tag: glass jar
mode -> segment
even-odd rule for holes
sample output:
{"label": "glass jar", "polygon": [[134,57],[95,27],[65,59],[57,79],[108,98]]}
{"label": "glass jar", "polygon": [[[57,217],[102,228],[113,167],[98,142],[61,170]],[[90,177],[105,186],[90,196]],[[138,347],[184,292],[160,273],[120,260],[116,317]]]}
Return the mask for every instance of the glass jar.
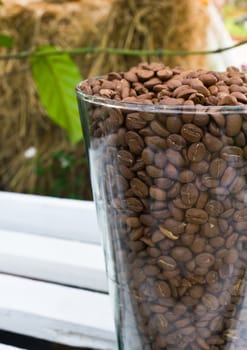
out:
{"label": "glass jar", "polygon": [[115,101],[86,94],[77,89],[77,93],[83,131],[88,152],[94,198],[96,204],[99,223],[102,233],[109,284],[114,307],[119,350],[173,350],[226,349],[237,350],[246,349],[247,339],[247,306],[245,297],[247,253],[247,149],[246,145],[247,129],[247,108],[243,106],[167,106],[131,103]]}

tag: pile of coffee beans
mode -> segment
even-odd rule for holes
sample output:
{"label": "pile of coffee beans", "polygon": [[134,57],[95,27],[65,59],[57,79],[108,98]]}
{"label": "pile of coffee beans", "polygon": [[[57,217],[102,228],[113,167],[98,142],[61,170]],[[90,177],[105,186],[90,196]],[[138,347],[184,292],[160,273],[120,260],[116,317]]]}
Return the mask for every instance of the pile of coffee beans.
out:
{"label": "pile of coffee beans", "polygon": [[[119,331],[123,350],[243,350],[247,348],[247,305],[245,297],[247,256],[247,145],[247,77],[232,66],[222,73],[202,70],[192,71],[166,67],[161,63],[141,64],[124,73],[111,73],[99,79],[90,79],[79,85],[85,100],[83,109],[87,113],[90,136],[89,152],[94,181],[93,185],[95,200],[107,223],[108,254],[114,262],[114,270],[109,269],[109,276],[116,284],[116,299],[119,304]],[[89,98],[85,95],[92,95],[97,99]]]}

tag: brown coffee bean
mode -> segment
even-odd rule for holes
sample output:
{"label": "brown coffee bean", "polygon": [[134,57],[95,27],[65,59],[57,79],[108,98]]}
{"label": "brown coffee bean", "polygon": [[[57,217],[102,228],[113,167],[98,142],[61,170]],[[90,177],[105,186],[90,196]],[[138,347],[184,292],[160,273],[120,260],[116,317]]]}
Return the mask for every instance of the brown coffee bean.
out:
{"label": "brown coffee bean", "polygon": [[131,153],[136,154],[140,154],[142,151],[144,147],[144,143],[142,139],[136,132],[130,131],[128,133],[127,131],[125,138],[126,136],[126,142],[129,148]]}
{"label": "brown coffee bean", "polygon": [[139,81],[145,81],[150,79],[154,76],[154,72],[151,70],[141,69],[137,69],[136,72],[137,77],[141,80]]}
{"label": "brown coffee bean", "polygon": [[171,289],[168,283],[164,281],[158,281],[155,283],[155,287],[157,294],[158,297],[169,297],[167,298],[171,297]]}
{"label": "brown coffee bean", "polygon": [[169,163],[168,163],[164,170],[165,175],[169,178],[172,179],[176,180],[178,177],[178,171],[175,166]]}
{"label": "brown coffee bean", "polygon": [[209,271],[206,276],[206,280],[208,284],[213,284],[217,282],[219,278],[218,273],[215,271]]}
{"label": "brown coffee bean", "polygon": [[226,168],[226,161],[220,158],[215,158],[211,163],[209,168],[209,172],[212,177],[219,178],[222,176]]}
{"label": "brown coffee bean", "polygon": [[199,143],[195,143],[191,144],[191,145],[188,150],[188,159],[193,162],[197,162],[201,161],[205,158],[206,154],[206,150],[205,145],[201,142],[197,142]]}
{"label": "brown coffee bean", "polygon": [[136,228],[140,226],[141,225],[140,221],[138,217],[128,217],[126,220],[127,225],[132,228]]}
{"label": "brown coffee bean", "polygon": [[185,165],[185,161],[183,157],[180,152],[178,152],[172,149],[168,149],[166,152],[166,156],[170,163],[174,165],[176,167],[183,167]]}
{"label": "brown coffee bean", "polygon": [[130,181],[131,188],[133,192],[137,197],[144,198],[148,196],[148,188],[146,184],[137,178],[135,178]]}
{"label": "brown coffee bean", "polygon": [[186,141],[185,140],[181,135],[177,134],[172,134],[168,136],[167,141],[167,146],[177,151],[179,151],[183,149],[186,145]]}
{"label": "brown coffee bean", "polygon": [[192,207],[197,201],[199,193],[197,189],[192,183],[190,183],[183,185],[181,188],[181,198],[184,203],[189,206]]}
{"label": "brown coffee bean", "polygon": [[216,188],[219,184],[219,180],[210,176],[209,176],[206,174],[205,174],[201,177],[201,181],[204,186],[208,188]]}
{"label": "brown coffee bean", "polygon": [[225,146],[221,151],[221,155],[223,159],[225,159],[228,163],[230,165],[233,167],[239,167],[243,166],[244,163],[243,158],[243,152],[241,148],[236,146]]}
{"label": "brown coffee bean", "polygon": [[176,269],[176,262],[172,257],[166,256],[160,256],[157,261],[157,263],[160,268],[164,270],[167,270],[172,271]]}
{"label": "brown coffee bean", "polygon": [[236,194],[240,192],[245,187],[246,183],[245,177],[241,176],[237,176],[233,181],[229,187],[229,189],[230,193],[234,193]]}
{"label": "brown coffee bean", "polygon": [[133,197],[129,198],[128,197],[126,201],[127,203],[127,207],[132,211],[137,212],[141,212],[143,210],[143,206],[142,202],[138,199]]}
{"label": "brown coffee bean", "polygon": [[219,138],[214,136],[209,133],[205,133],[203,138],[203,142],[207,148],[209,152],[217,152],[223,147],[223,143]]}
{"label": "brown coffee bean", "polygon": [[195,176],[195,174],[190,170],[185,169],[185,170],[180,171],[178,178],[181,183],[190,183],[194,180]]}
{"label": "brown coffee bean", "polygon": [[185,262],[191,260],[192,258],[192,254],[190,250],[188,248],[180,246],[176,246],[178,247],[173,248],[171,252],[171,254],[175,261],[181,262]]}
{"label": "brown coffee bean", "polygon": [[189,289],[189,295],[192,297],[196,299],[200,299],[203,295],[204,294],[204,290],[203,286],[197,285],[194,286]]}
{"label": "brown coffee bean", "polygon": [[158,136],[163,137],[167,137],[169,135],[169,131],[158,121],[157,120],[153,120],[150,124],[150,126],[154,133]]}
{"label": "brown coffee bean", "polygon": [[152,165],[148,165],[147,167],[146,165],[146,172],[150,177],[155,178],[161,178],[163,175],[163,170]]}
{"label": "brown coffee bean", "polygon": [[225,170],[220,182],[221,186],[226,187],[227,187],[232,183],[236,176],[236,170],[233,168],[229,166],[229,167],[225,168],[227,169]]}
{"label": "brown coffee bean", "polygon": [[226,134],[229,136],[235,136],[240,132],[242,123],[242,119],[240,115],[238,114],[230,114],[226,116]]}
{"label": "brown coffee bean", "polygon": [[205,238],[201,237],[198,237],[196,236],[191,247],[192,252],[196,254],[201,253],[203,252],[205,248],[206,242]]}
{"label": "brown coffee bean", "polygon": [[223,237],[217,236],[218,237],[214,237],[209,240],[209,242],[212,247],[217,249],[223,247],[225,243],[225,239]]}
{"label": "brown coffee bean", "polygon": [[157,75],[161,80],[165,81],[169,79],[173,76],[173,74],[172,70],[168,68],[163,68],[165,69],[158,70],[156,74],[157,74]]}
{"label": "brown coffee bean", "polygon": [[206,211],[202,209],[192,208],[191,209],[187,209],[185,215],[187,222],[194,224],[202,224],[206,223],[208,219],[208,215]]}
{"label": "brown coffee bean", "polygon": [[206,192],[201,192],[199,195],[198,199],[196,203],[196,208],[200,209],[204,209],[208,200],[208,193]]}
{"label": "brown coffee bean", "polygon": [[216,310],[219,306],[219,302],[217,298],[212,294],[208,293],[205,293],[202,298],[202,301],[205,306],[210,310]]}
{"label": "brown coffee bean", "polygon": [[155,185],[160,188],[166,190],[170,188],[174,185],[174,181],[170,179],[166,178],[158,178],[154,180]]}
{"label": "brown coffee bean", "polygon": [[131,167],[133,165],[134,159],[133,155],[129,152],[125,150],[119,150],[118,155],[117,153],[117,157],[120,163],[128,167]]}
{"label": "brown coffee bean", "polygon": [[192,162],[190,165],[190,170],[194,172],[196,174],[203,174],[207,173],[207,172],[209,168],[209,163],[207,161],[203,160],[199,162]]}
{"label": "brown coffee bean", "polygon": [[172,117],[167,117],[166,122],[166,126],[167,130],[171,133],[179,133],[182,126],[182,122],[180,117],[176,117],[170,116]]}
{"label": "brown coffee bean", "polygon": [[213,255],[208,253],[202,253],[198,255],[197,255],[195,259],[196,264],[202,267],[204,267],[208,268],[212,266],[214,264],[215,260],[215,259]]}
{"label": "brown coffee bean", "polygon": [[220,216],[224,211],[224,207],[222,203],[219,201],[213,200],[209,200],[206,205],[205,208],[206,212],[211,216],[216,217]]}
{"label": "brown coffee bean", "polygon": [[181,134],[184,138],[187,141],[191,143],[198,142],[200,141],[203,135],[202,129],[193,124],[188,123],[183,126],[181,130]]}
{"label": "brown coffee bean", "polygon": [[149,190],[150,197],[154,199],[159,201],[163,201],[167,198],[167,194],[166,191],[163,190],[157,187],[153,186],[151,186]]}
{"label": "brown coffee bean", "polygon": [[141,115],[137,112],[133,112],[135,113],[129,113],[126,118],[126,121],[125,121],[127,129],[131,130],[134,129],[138,130],[144,128],[146,126],[147,122],[141,118]]}
{"label": "brown coffee bean", "polygon": [[246,208],[239,210],[235,211],[234,215],[233,216],[233,220],[238,222],[247,221],[247,208]]}
{"label": "brown coffee bean", "polygon": [[160,149],[165,149],[166,145],[166,140],[158,136],[146,136],[145,139],[145,144],[155,150]]}
{"label": "brown coffee bean", "polygon": [[238,251],[234,248],[230,248],[232,249],[229,249],[227,256],[226,255],[224,259],[225,263],[229,264],[233,264],[237,262],[239,258],[239,256]]}

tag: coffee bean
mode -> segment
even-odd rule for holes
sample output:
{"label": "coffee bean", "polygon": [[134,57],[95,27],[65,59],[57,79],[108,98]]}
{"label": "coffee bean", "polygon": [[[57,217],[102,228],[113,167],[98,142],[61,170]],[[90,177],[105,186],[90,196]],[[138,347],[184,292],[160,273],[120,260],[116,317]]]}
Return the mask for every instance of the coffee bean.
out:
{"label": "coffee bean", "polygon": [[197,253],[195,254],[201,253],[203,252],[205,248],[206,242],[205,238],[201,237],[195,237],[195,238],[191,246],[191,250],[195,253]]}
{"label": "coffee bean", "polygon": [[158,266],[162,269],[164,270],[168,270],[172,271],[175,270],[176,266],[176,262],[172,257],[166,256],[160,256],[158,260],[157,261]]}
{"label": "coffee bean", "polygon": [[151,197],[152,198],[159,201],[164,201],[166,199],[167,195],[166,191],[163,190],[158,188],[159,187],[151,186],[149,190],[149,193]]}
{"label": "coffee bean", "polygon": [[240,115],[238,114],[228,114],[230,115],[226,116],[226,134],[229,136],[235,136],[239,133],[241,129],[242,119]]}
{"label": "coffee bean", "polygon": [[221,155],[223,159],[225,159],[228,163],[230,165],[233,167],[239,167],[243,166],[244,163],[243,158],[243,152],[241,148],[236,146],[225,146],[221,151]]}
{"label": "coffee bean", "polygon": [[193,143],[194,142],[199,142],[201,139],[203,135],[202,129],[198,127],[193,124],[188,123],[183,126],[181,130],[181,134],[187,142]]}
{"label": "coffee bean", "polygon": [[191,207],[197,202],[198,197],[199,193],[197,189],[193,184],[189,183],[184,185],[181,187],[181,198],[183,202]]}
{"label": "coffee bean", "polygon": [[218,300],[213,294],[205,293],[203,297],[202,296],[202,301],[205,306],[210,310],[215,310],[219,307],[219,303]]}
{"label": "coffee bean", "polygon": [[224,211],[224,207],[222,203],[219,201],[213,200],[209,200],[206,205],[205,208],[206,212],[211,216],[216,217],[220,216],[223,212]]}
{"label": "coffee bean", "polygon": [[185,215],[187,222],[194,224],[202,224],[206,223],[208,219],[208,215],[207,212],[202,209],[192,208],[187,210]]}
{"label": "coffee bean", "polygon": [[218,152],[223,146],[223,142],[218,138],[214,136],[209,133],[206,132],[203,138],[203,141],[209,152]]}
{"label": "coffee bean", "polygon": [[226,168],[226,164],[225,160],[224,160],[220,158],[215,158],[211,163],[209,168],[209,172],[212,177],[219,178],[222,176]]}
{"label": "coffee bean", "polygon": [[214,263],[215,259],[213,255],[208,253],[202,253],[198,255],[197,255],[195,259],[196,264],[200,265],[199,266],[208,268],[212,266]]}
{"label": "coffee bean", "polygon": [[140,154],[142,151],[144,147],[144,143],[142,138],[135,132],[131,131],[130,131],[126,133],[126,142],[129,147],[131,153],[132,152],[134,154]]}
{"label": "coffee bean", "polygon": [[133,192],[137,197],[144,198],[148,196],[148,188],[146,184],[137,178],[133,178],[130,183],[131,187],[131,188]]}
{"label": "coffee bean", "polygon": [[177,134],[172,134],[168,136],[167,141],[167,146],[177,151],[179,151],[185,147],[186,146],[186,142],[184,138],[181,135]]}
{"label": "coffee bean", "polygon": [[175,261],[181,262],[185,262],[191,260],[192,256],[192,255],[191,251],[187,248],[185,247],[180,246],[173,248],[171,252],[172,257],[176,260]]}
{"label": "coffee bean", "polygon": [[188,152],[188,157],[190,161],[194,162],[198,162],[203,160],[206,155],[206,150],[205,145],[201,142],[197,142],[199,143],[194,143],[189,147]]}

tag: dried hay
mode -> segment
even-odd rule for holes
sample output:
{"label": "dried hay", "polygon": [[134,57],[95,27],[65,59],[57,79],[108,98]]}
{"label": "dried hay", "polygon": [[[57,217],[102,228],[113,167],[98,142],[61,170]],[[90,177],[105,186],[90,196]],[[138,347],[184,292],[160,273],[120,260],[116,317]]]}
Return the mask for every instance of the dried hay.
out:
{"label": "dried hay", "polygon": [[[208,18],[205,4],[200,0],[182,0],[178,1],[170,0],[115,0],[112,5],[108,18],[101,23],[103,36],[95,42],[95,46],[131,49],[168,49],[175,50],[179,49],[186,50],[194,50],[205,49],[207,45],[207,32]],[[123,71],[138,63],[139,58],[132,56],[121,56],[102,54],[95,58],[90,72],[90,76],[94,76],[111,71]],[[167,56],[165,57],[142,57],[143,61],[152,60],[161,60],[165,63],[172,66],[180,65],[184,67],[193,68],[203,67],[207,64],[204,56]]]}
{"label": "dried hay", "polygon": [[[78,197],[89,198],[91,196],[89,183],[88,170],[85,164],[85,151],[82,143],[75,147],[68,142],[64,131],[53,123],[47,116],[38,98],[31,74],[30,66],[27,60],[0,61],[0,121],[1,125],[0,132],[0,185],[9,190],[28,193],[35,191],[46,193],[50,193],[52,187],[61,173],[67,171],[64,177],[65,187],[64,192],[74,186],[70,183],[66,184],[66,179],[69,183],[77,180],[76,189]],[[96,31],[97,18],[101,18],[107,11],[107,0],[99,0],[91,5],[89,0],[62,3],[63,5],[41,1],[29,1],[24,4],[22,0],[8,0],[0,10],[0,32],[14,36],[15,47],[13,51],[29,50],[34,47],[41,45],[54,45],[62,48],[83,46],[89,34],[93,36]],[[66,169],[66,164],[60,164],[55,156],[59,154],[74,158],[73,167]],[[79,185],[78,182],[84,172],[85,181]],[[37,150],[32,156],[26,150]],[[71,193],[61,193],[61,195],[71,196]],[[85,75],[84,66],[81,64],[81,69]],[[7,49],[1,49],[1,54],[5,53]],[[38,163],[40,165],[42,169],[38,171]]]}

